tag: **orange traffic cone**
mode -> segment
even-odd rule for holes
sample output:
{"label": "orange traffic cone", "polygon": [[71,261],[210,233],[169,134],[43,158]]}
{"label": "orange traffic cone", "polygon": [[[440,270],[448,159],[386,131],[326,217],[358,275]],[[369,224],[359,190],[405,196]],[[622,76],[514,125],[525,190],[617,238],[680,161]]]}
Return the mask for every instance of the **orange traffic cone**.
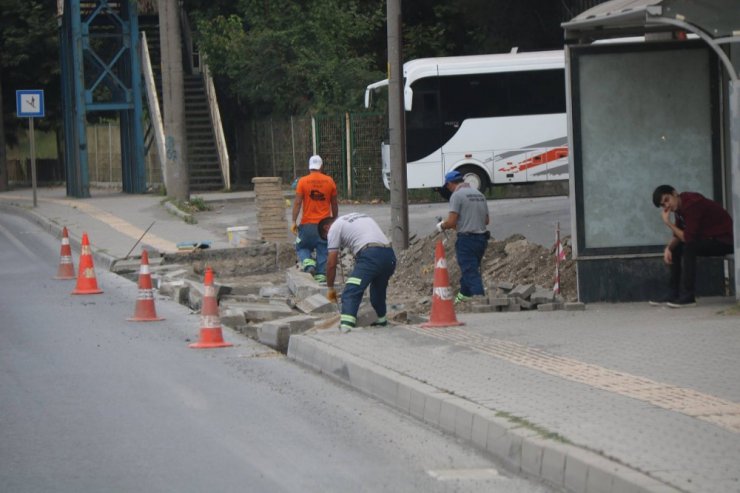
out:
{"label": "orange traffic cone", "polygon": [[127,320],[140,322],[153,321],[160,321],[165,319],[157,316],[154,301],[154,295],[148,259],[148,252],[142,249],[140,270],[138,282],[138,293],[135,308],[135,315]]}
{"label": "orange traffic cone", "polygon": [[65,225],[62,231],[62,239],[60,257],[60,262],[56,276],[52,279],[63,280],[67,280],[76,279],[76,275],[75,275],[71,250],[68,235],[68,231]]}
{"label": "orange traffic cone", "polygon": [[435,255],[435,265],[431,314],[429,322],[423,324],[420,326],[429,328],[434,327],[443,327],[465,325],[456,319],[454,308],[454,299],[450,285],[444,249],[442,241],[438,240],[436,244]]}
{"label": "orange traffic cone", "polygon": [[98,288],[94,270],[94,265],[87,234],[83,232],[79,265],[76,288],[71,294],[79,295],[88,294],[99,294],[104,292]]}
{"label": "orange traffic cone", "polygon": [[200,339],[198,343],[189,344],[190,348],[211,348],[228,347],[233,346],[233,344],[225,342],[223,338],[217,304],[215,288],[213,282],[213,272],[211,268],[207,266],[204,281],[204,293],[201,310],[201,320]]}

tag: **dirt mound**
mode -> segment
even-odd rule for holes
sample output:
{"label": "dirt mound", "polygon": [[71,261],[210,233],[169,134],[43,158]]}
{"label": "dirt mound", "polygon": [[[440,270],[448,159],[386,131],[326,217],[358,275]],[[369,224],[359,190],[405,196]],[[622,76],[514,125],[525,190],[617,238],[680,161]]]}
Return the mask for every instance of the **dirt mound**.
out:
{"label": "dirt mound", "polygon": [[[486,287],[492,282],[511,282],[517,284],[533,284],[546,288],[552,288],[555,276],[555,246],[549,249],[530,242],[520,235],[514,235],[502,241],[490,240],[482,264],[483,282]],[[422,238],[414,237],[410,239],[409,248],[399,256],[396,272],[390,281],[387,298],[389,303],[395,305],[403,304],[407,311],[423,313],[428,311],[432,293],[434,270],[434,256],[436,241],[445,237],[437,234]],[[577,301],[575,266],[575,262],[570,260],[571,254],[570,237],[566,237],[561,240],[566,254],[566,260],[560,263],[560,280],[561,296],[567,301]],[[455,258],[455,242],[456,236],[454,231],[444,243],[451,286],[456,293],[459,289],[460,270]]]}

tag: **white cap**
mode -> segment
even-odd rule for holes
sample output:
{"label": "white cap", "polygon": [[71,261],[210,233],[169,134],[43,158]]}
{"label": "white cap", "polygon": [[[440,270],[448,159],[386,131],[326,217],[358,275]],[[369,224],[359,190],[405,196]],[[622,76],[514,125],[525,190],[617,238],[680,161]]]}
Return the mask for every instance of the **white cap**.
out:
{"label": "white cap", "polygon": [[312,170],[320,170],[323,164],[322,158],[318,155],[314,155],[310,157],[309,162],[309,169]]}

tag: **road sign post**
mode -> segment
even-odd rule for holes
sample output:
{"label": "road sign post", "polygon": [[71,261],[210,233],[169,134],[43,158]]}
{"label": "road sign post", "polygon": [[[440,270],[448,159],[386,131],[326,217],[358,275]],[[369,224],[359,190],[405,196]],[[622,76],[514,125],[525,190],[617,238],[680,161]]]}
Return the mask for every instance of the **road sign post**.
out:
{"label": "road sign post", "polygon": [[37,207],[37,189],[36,174],[35,151],[34,124],[34,118],[40,118],[45,116],[44,97],[44,90],[17,90],[16,94],[17,116],[20,118],[27,117],[29,121],[29,138],[31,166],[31,176],[33,195],[33,208]]}

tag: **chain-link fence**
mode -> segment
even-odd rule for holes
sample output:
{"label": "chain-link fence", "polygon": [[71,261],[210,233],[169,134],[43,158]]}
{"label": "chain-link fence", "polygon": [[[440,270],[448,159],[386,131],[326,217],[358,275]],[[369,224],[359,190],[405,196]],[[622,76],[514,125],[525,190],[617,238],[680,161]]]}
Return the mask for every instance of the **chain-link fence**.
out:
{"label": "chain-link fence", "polygon": [[292,183],[296,178],[306,174],[308,157],[314,153],[320,154],[324,162],[323,170],[335,180],[341,197],[358,200],[368,200],[387,197],[387,192],[383,185],[381,171],[382,167],[380,145],[387,128],[386,118],[380,113],[344,113],[335,115],[318,115],[314,117],[294,117],[282,120],[272,119],[252,121],[250,134],[246,135],[246,146],[250,151],[247,156],[248,162],[244,164],[247,176],[280,176],[285,184]]}
{"label": "chain-link fence", "polygon": [[[91,183],[98,183],[121,184],[121,153],[120,130],[118,122],[110,122],[101,124],[87,125],[88,156],[88,178]],[[155,188],[161,186],[163,182],[161,171],[154,146],[152,146],[145,155],[146,182],[148,187]]]}

